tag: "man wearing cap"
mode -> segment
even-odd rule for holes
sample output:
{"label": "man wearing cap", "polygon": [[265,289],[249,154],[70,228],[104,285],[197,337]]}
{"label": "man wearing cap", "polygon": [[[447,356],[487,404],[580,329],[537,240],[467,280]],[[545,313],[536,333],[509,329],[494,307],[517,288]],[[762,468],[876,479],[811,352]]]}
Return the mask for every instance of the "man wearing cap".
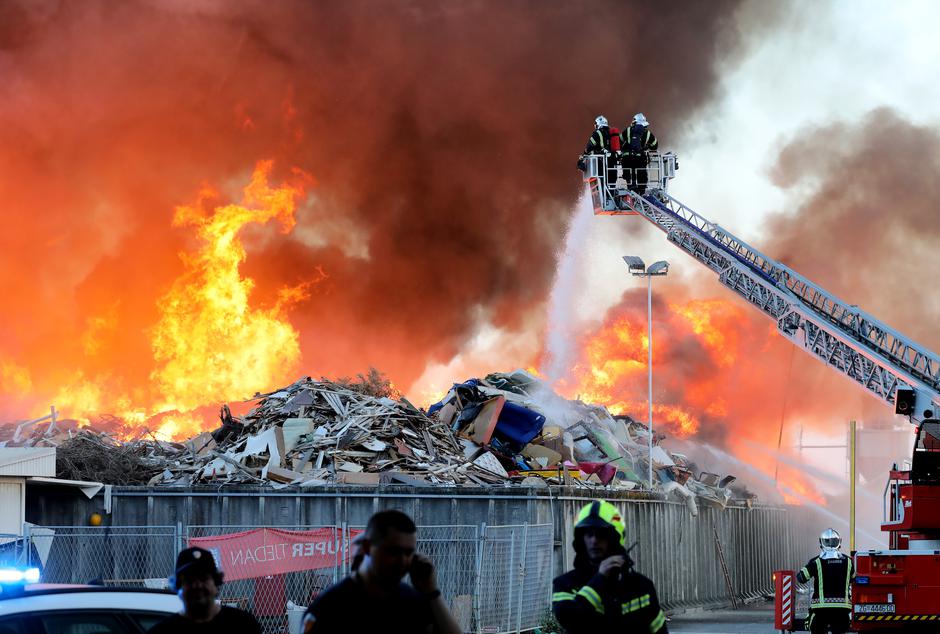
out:
{"label": "man wearing cap", "polygon": [[586,634],[598,632],[631,632],[657,634],[668,634],[665,616],[659,604],[655,588],[652,581],[632,570],[633,563],[625,549],[625,527],[619,510],[609,502],[597,500],[582,508],[576,520],[573,545],[575,553],[574,569],[556,578],[553,583],[552,609],[556,618],[568,634]]}
{"label": "man wearing cap", "polygon": [[220,605],[217,600],[224,575],[218,568],[211,552],[196,546],[182,550],[178,555],[174,573],[169,579],[170,587],[177,592],[183,604],[183,611],[165,619],[150,629],[150,634],[225,633],[261,634],[261,626],[250,613],[234,608]]}

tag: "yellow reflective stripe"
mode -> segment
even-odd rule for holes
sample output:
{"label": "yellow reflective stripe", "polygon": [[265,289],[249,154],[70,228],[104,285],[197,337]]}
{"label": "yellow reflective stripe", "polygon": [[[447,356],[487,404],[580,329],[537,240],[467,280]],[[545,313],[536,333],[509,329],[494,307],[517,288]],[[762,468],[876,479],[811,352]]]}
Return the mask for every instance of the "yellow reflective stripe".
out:
{"label": "yellow reflective stripe", "polygon": [[799,572],[797,576],[799,582],[804,583],[809,580],[810,576],[808,568],[804,566]]}
{"label": "yellow reflective stripe", "polygon": [[847,563],[847,572],[846,576],[844,597],[847,601],[850,596],[850,582],[852,574],[852,562],[850,558]]}
{"label": "yellow reflective stripe", "polygon": [[555,592],[552,596],[552,602],[572,600],[576,598],[576,594],[569,592]]}
{"label": "yellow reflective stripe", "polygon": [[810,607],[811,609],[836,607],[848,609],[852,607],[851,604],[844,600],[828,601],[820,601],[818,602],[814,599]]}
{"label": "yellow reflective stripe", "polygon": [[599,594],[590,586],[585,586],[576,593],[587,600],[600,614],[604,614],[604,607],[603,602]]}
{"label": "yellow reflective stripe", "polygon": [[625,614],[636,611],[649,606],[651,600],[649,594],[646,594],[631,600],[632,601],[622,603],[621,608],[623,614]]}
{"label": "yellow reflective stripe", "polygon": [[661,609],[656,618],[651,622],[650,626],[650,630],[651,634],[654,634],[663,628],[667,619]]}

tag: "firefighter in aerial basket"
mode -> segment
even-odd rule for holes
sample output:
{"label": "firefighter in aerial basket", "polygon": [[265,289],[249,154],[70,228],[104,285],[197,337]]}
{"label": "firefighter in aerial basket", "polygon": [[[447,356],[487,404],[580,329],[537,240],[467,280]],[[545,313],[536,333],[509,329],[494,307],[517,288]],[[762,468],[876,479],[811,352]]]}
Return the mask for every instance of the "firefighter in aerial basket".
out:
{"label": "firefighter in aerial basket", "polygon": [[834,529],[828,528],[819,536],[820,554],[809,561],[797,574],[797,580],[801,583],[806,583],[813,579],[813,596],[810,607],[807,627],[812,634],[824,634],[830,631],[834,634],[848,632],[850,625],[850,616],[851,608],[850,587],[853,571],[852,559],[840,551],[842,538]]}
{"label": "firefighter in aerial basket", "polygon": [[578,160],[578,168],[583,171],[587,170],[585,156],[590,155],[604,156],[607,160],[606,187],[613,188],[616,184],[618,177],[617,171],[620,160],[620,139],[619,130],[610,127],[607,118],[602,115],[595,117],[595,130],[589,139],[581,156]]}
{"label": "firefighter in aerial basket", "polygon": [[643,113],[636,113],[630,125],[624,128],[620,135],[620,145],[622,153],[622,160],[623,176],[630,190],[638,192],[641,196],[645,194],[648,181],[649,153],[658,151],[658,141],[649,128],[649,122]]}
{"label": "firefighter in aerial basket", "polygon": [[574,529],[573,547],[575,552],[574,569],[554,579],[553,586],[552,607],[555,617],[568,634],[594,634],[602,632],[639,632],[655,634],[668,634],[665,615],[660,607],[655,588],[651,580],[632,570],[633,564],[625,547],[625,525],[619,510],[609,502],[597,500],[583,507],[578,515]]}

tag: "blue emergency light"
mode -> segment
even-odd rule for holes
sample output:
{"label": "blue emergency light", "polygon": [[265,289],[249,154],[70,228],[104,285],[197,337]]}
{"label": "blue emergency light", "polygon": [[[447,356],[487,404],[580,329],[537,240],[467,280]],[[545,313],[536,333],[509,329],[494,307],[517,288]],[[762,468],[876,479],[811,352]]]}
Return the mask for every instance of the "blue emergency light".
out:
{"label": "blue emergency light", "polygon": [[17,568],[0,568],[0,585],[23,585],[31,583],[38,583],[40,579],[40,572],[38,568],[27,568],[23,569]]}
{"label": "blue emergency light", "polygon": [[855,583],[859,585],[865,585],[869,584],[870,580],[868,576],[857,576],[855,579]]}

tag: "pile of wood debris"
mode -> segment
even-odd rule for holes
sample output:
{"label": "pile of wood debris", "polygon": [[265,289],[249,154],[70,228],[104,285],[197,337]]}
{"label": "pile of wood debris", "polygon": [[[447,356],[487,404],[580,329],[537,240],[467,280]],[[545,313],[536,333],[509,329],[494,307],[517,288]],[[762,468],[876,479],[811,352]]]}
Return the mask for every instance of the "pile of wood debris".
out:
{"label": "pile of wood debris", "polygon": [[[728,484],[735,479],[704,472],[695,477],[696,466],[685,455],[668,453],[659,443],[665,437],[657,433],[650,453],[648,427],[625,416],[612,416],[605,407],[565,399],[528,372],[496,373],[455,384],[443,399],[424,412],[403,397],[375,370],[355,381],[304,378],[275,392],[255,395],[256,405],[242,418],[234,417],[226,404],[220,410],[221,427],[181,442],[161,441],[145,430],[135,430],[135,436],[120,441],[106,432],[69,428],[56,422],[56,413],[9,428],[7,435],[20,446],[57,446],[58,477],[74,480],[91,480],[123,485],[180,486],[243,484],[308,487],[335,484],[475,485],[482,486],[518,482],[533,486],[556,484],[646,489],[651,458],[655,488],[686,502],[694,514],[697,500],[724,507],[735,495]],[[0,446],[6,442],[0,429]]]}
{"label": "pile of wood debris", "polygon": [[149,436],[121,442],[104,433],[81,430],[57,445],[59,478],[105,481],[109,483],[184,486],[212,483],[249,483],[310,486],[329,484],[490,484],[504,482],[506,473],[487,469],[493,465],[484,459],[469,460],[454,434],[445,425],[431,418],[403,398],[373,395],[359,385],[307,378],[263,396],[243,420],[233,416],[227,406],[221,406],[221,427],[213,432],[205,432],[181,443],[161,441]]}

